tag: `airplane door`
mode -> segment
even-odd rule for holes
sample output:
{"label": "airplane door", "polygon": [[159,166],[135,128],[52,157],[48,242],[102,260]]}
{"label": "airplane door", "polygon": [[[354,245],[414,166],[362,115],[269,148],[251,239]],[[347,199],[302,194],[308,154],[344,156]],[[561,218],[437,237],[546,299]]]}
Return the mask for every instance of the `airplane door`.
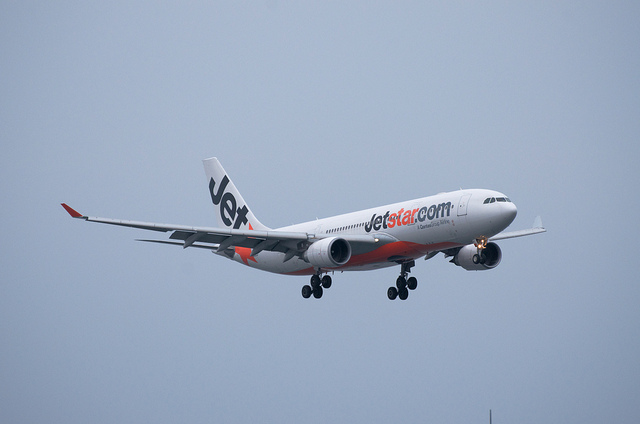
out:
{"label": "airplane door", "polygon": [[467,209],[469,201],[471,194],[465,194],[460,198],[457,211],[457,215],[460,216],[466,216],[467,214]]}

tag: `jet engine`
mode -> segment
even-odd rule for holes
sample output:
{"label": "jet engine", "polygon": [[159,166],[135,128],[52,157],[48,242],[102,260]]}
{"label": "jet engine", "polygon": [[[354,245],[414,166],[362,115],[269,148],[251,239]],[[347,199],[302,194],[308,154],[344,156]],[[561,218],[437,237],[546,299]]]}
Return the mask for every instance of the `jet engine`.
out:
{"label": "jet engine", "polygon": [[502,255],[501,250],[498,245],[492,242],[489,242],[484,249],[481,250],[480,256],[474,257],[474,256],[478,255],[478,249],[473,245],[467,245],[461,248],[455,255],[451,262],[458,266],[460,266],[466,270],[482,270],[493,269],[500,263]]}
{"label": "jet engine", "polygon": [[342,266],[348,262],[351,256],[351,247],[347,240],[337,237],[329,237],[317,241],[310,245],[303,257],[316,268],[330,268]]}

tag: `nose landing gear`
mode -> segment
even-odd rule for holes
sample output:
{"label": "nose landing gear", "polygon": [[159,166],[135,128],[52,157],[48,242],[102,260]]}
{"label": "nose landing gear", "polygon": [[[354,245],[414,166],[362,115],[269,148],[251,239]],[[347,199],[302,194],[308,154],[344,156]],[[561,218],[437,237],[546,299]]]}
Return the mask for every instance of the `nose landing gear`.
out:
{"label": "nose landing gear", "polygon": [[483,237],[478,238],[474,244],[477,249],[477,254],[474,254],[471,261],[475,264],[484,264],[487,258],[485,253],[483,252],[486,247],[488,242],[488,238],[483,236]]}
{"label": "nose landing gear", "polygon": [[415,290],[417,287],[417,279],[414,277],[409,277],[407,280],[407,275],[410,271],[411,268],[415,265],[415,261],[401,262],[401,272],[399,277],[397,278],[395,287],[388,287],[387,295],[390,300],[395,300],[398,296],[401,300],[405,300],[408,298],[409,290]]}

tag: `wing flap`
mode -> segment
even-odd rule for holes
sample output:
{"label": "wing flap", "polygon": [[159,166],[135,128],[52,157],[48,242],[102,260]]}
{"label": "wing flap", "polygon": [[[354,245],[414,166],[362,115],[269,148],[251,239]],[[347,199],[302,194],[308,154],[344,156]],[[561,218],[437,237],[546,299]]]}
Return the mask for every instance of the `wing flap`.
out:
{"label": "wing flap", "polygon": [[[143,239],[136,239],[136,241],[151,243],[159,244],[172,245],[179,246],[183,246],[183,243],[166,240]],[[209,250],[213,250],[212,246],[203,245],[195,243],[191,245],[188,247],[199,248]]]}

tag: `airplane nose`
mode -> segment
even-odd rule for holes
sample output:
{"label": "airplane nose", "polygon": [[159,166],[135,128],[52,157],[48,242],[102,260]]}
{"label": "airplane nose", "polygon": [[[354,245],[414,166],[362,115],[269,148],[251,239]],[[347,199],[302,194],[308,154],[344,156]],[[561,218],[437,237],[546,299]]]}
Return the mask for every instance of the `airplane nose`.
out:
{"label": "airplane nose", "polygon": [[506,226],[510,225],[513,221],[515,218],[517,214],[517,208],[515,204],[510,202],[503,205],[504,206],[503,213],[503,218],[506,223]]}

